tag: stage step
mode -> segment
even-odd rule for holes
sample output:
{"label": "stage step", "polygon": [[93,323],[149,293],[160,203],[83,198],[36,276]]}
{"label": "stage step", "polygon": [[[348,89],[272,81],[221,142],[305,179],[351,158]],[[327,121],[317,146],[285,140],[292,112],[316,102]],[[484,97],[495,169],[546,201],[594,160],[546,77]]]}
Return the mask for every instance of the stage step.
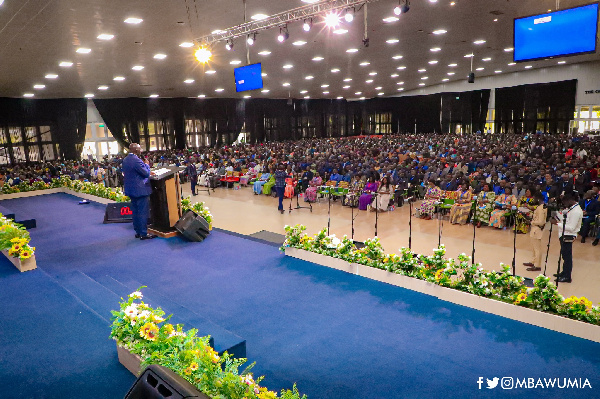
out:
{"label": "stage step", "polygon": [[[87,275],[79,271],[72,271],[53,277],[63,288],[77,298],[107,323],[110,324],[111,314],[111,310],[116,310],[118,307],[119,296],[96,281]],[[107,329],[107,336],[109,332]]]}
{"label": "stage step", "polygon": [[34,219],[16,220],[16,216],[15,212],[11,210],[0,205],[0,213],[4,216],[15,221],[20,224],[27,229],[29,229],[36,228],[37,224],[36,219]]}
{"label": "stage step", "polygon": [[15,218],[15,212],[6,208],[1,205],[0,206],[0,214],[2,214],[6,218],[14,220]]}
{"label": "stage step", "polygon": [[[161,307],[167,315],[173,315],[170,321],[175,324],[179,323],[184,324],[184,329],[197,328],[199,336],[211,335],[211,345],[219,353],[227,352],[238,358],[246,358],[246,341],[237,335],[228,330],[201,316],[184,306],[177,303],[150,288],[143,288],[144,301],[154,307]],[[118,280],[111,276],[106,275],[94,278],[97,282],[120,297],[125,298],[132,292],[144,285],[136,281],[132,280],[124,282]]]}

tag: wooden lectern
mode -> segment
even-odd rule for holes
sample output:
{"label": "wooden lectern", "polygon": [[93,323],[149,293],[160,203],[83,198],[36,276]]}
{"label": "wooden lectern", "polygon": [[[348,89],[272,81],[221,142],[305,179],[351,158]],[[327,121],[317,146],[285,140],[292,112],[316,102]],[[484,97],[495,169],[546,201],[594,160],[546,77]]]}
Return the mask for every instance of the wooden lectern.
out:
{"label": "wooden lectern", "polygon": [[149,227],[150,234],[154,234],[162,237],[171,237],[177,235],[177,231],[173,228],[177,222],[181,217],[181,200],[180,187],[177,169],[162,168],[162,169],[153,170],[154,174],[150,177],[153,190],[150,199],[150,210],[152,223]]}

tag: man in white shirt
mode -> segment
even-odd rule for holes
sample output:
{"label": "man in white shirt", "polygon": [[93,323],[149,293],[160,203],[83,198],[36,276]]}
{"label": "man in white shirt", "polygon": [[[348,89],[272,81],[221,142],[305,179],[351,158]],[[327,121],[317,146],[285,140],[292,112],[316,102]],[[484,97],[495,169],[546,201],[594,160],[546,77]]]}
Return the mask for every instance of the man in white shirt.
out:
{"label": "man in white shirt", "polygon": [[581,228],[583,216],[583,212],[578,203],[576,194],[571,191],[564,194],[562,198],[562,202],[564,207],[563,211],[559,212],[557,218],[553,218],[550,222],[556,225],[558,229],[561,248],[561,253],[563,260],[563,271],[556,275],[557,282],[568,283],[572,282],[571,275],[573,265],[572,258],[572,244]]}

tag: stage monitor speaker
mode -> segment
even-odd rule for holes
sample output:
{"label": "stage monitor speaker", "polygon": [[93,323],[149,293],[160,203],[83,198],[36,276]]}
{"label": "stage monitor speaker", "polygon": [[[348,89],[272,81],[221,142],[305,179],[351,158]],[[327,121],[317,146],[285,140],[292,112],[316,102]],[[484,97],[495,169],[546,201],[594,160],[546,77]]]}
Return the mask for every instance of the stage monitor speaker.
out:
{"label": "stage monitor speaker", "polygon": [[468,83],[475,83],[475,75],[472,71],[468,76]]}
{"label": "stage monitor speaker", "polygon": [[208,396],[197,390],[194,386],[171,370],[163,366],[155,365],[149,365],[144,371],[130,389],[124,399],[164,399],[162,398],[177,399],[195,398],[202,399],[210,399]]}
{"label": "stage monitor speaker", "polygon": [[210,233],[209,224],[204,218],[198,215],[194,212],[190,210],[184,214],[180,220],[174,225],[175,229],[179,232],[186,238],[191,241],[202,242]]}

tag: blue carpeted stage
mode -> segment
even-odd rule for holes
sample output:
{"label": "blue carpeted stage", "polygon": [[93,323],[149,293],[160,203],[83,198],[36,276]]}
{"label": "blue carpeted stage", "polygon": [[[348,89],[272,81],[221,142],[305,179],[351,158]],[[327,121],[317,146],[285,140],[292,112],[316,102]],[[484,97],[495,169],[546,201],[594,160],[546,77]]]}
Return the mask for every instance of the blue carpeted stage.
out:
{"label": "blue carpeted stage", "polygon": [[[190,327],[214,331],[215,346],[219,350],[246,342],[249,361],[256,361],[255,375],[265,375],[264,385],[275,390],[291,387],[294,382],[312,399],[332,399],[472,397],[596,397],[600,385],[600,344],[591,342],[437,300],[432,297],[284,256],[273,246],[217,231],[202,243],[188,243],[179,238],[144,241],[133,239],[134,231],[129,224],[103,224],[104,206],[97,204],[80,206],[77,198],[63,193],[2,202],[7,208],[37,218],[37,228],[31,231],[33,245],[37,247],[37,270],[20,274],[7,260],[0,260],[0,382],[2,398],[122,398],[135,378],[118,363],[114,341],[108,339],[109,310],[116,308],[119,297],[142,285],[147,285],[146,296],[151,305],[160,306]],[[501,377],[588,378],[593,389],[486,389],[485,382],[479,391],[477,379]]]}

